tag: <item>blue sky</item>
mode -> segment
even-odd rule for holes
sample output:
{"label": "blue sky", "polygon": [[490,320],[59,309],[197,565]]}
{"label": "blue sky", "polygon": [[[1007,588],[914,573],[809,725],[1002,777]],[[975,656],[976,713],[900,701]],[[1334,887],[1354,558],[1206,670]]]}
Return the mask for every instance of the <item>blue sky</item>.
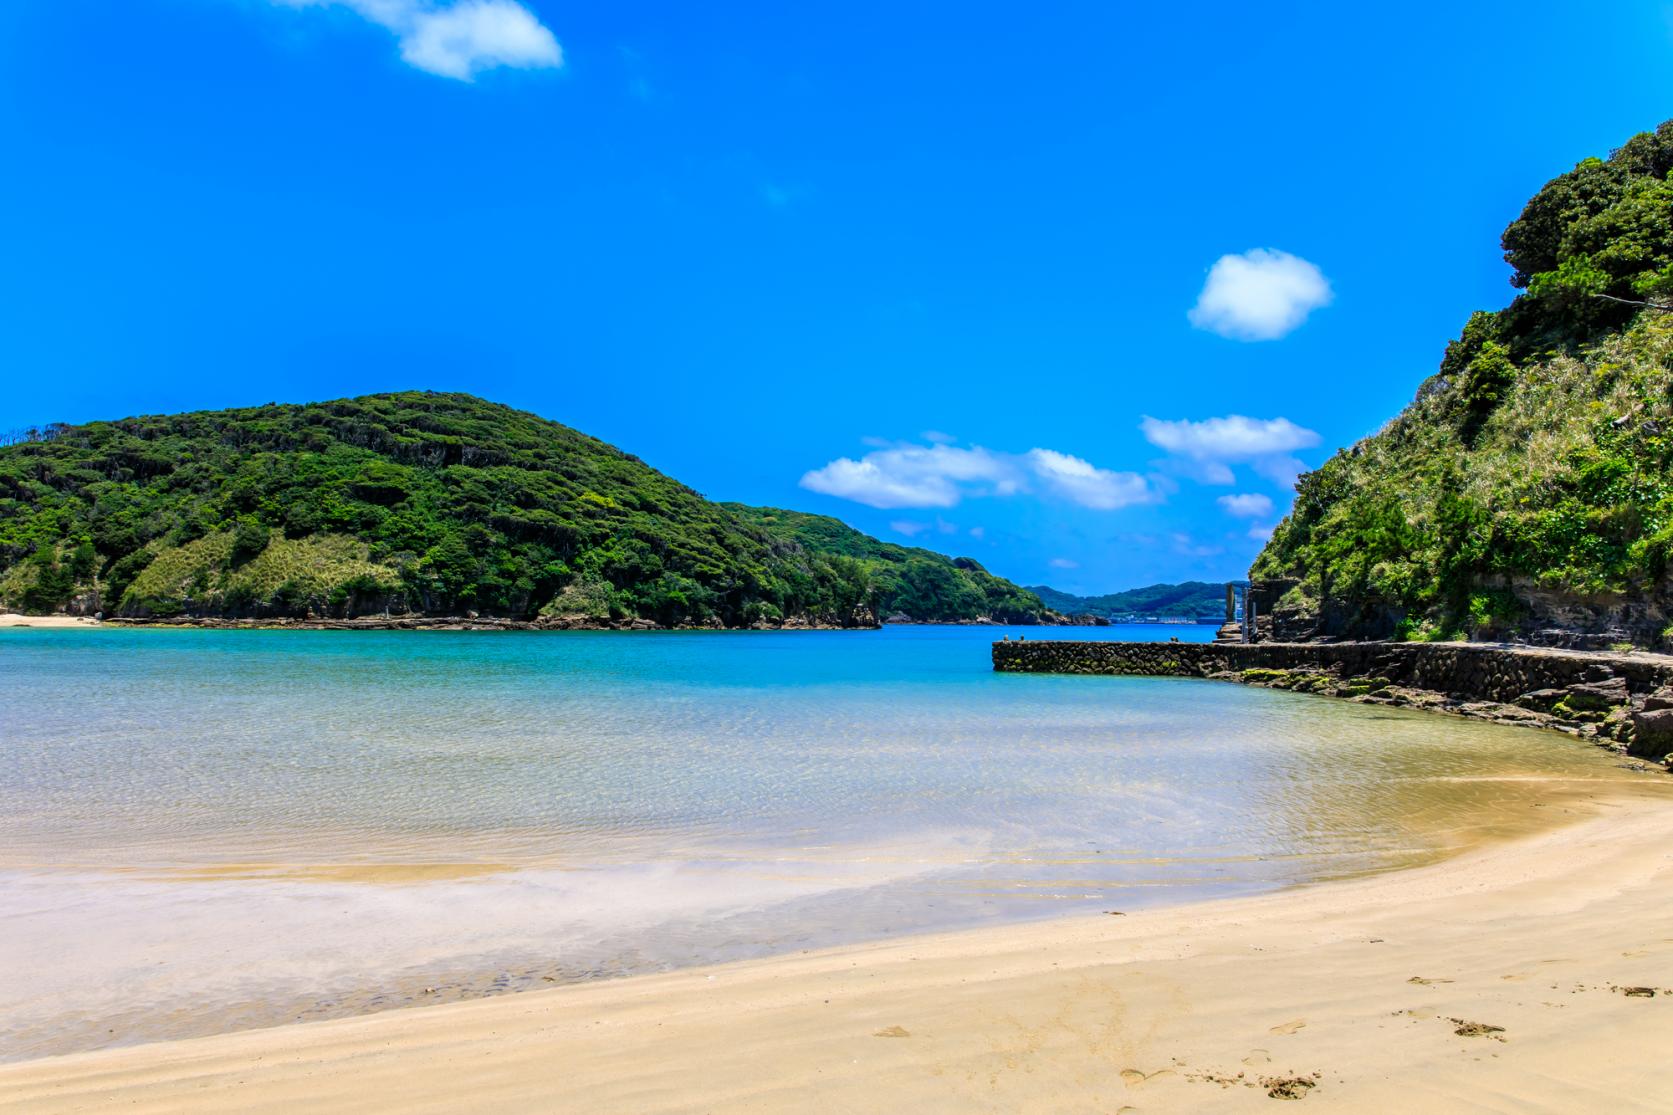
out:
{"label": "blue sky", "polygon": [[616,443],[710,496],[831,513],[879,536],[972,555],[1012,579],[1084,591],[1241,574],[1289,500],[1288,476],[1379,426],[1406,402],[1470,312],[1510,298],[1496,237],[1543,181],[1673,115],[1673,3],[1556,3],[1123,5],[554,3],[549,0],[10,0],[0,7],[0,427],[425,387],[469,391],[559,420]]}

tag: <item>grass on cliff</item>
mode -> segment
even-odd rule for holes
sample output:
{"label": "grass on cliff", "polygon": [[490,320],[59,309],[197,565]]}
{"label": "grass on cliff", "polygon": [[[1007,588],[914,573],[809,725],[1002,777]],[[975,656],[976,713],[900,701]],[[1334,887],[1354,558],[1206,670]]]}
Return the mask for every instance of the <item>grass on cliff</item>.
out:
{"label": "grass on cliff", "polygon": [[1255,578],[1294,578],[1300,582],[1287,604],[1317,610],[1328,633],[1437,638],[1495,634],[1516,628],[1542,600],[1580,601],[1603,606],[1664,596],[1673,531],[1673,315],[1628,304],[1673,297],[1673,122],[1635,138],[1606,160],[1589,159],[1542,189],[1502,239],[1521,294],[1503,311],[1475,314],[1411,404],[1379,433],[1341,452],[1298,482],[1296,503],[1250,571]]}
{"label": "grass on cliff", "polygon": [[1530,594],[1596,598],[1654,595],[1664,582],[1673,548],[1673,399],[1668,395],[1673,358],[1673,315],[1645,314],[1635,325],[1581,350],[1522,367],[1493,411],[1468,442],[1446,416],[1454,407],[1445,387],[1431,387],[1380,433],[1339,454],[1299,482],[1296,506],[1253,567],[1255,577],[1301,576],[1300,592],[1313,602],[1351,610],[1345,620],[1372,633],[1392,615],[1401,635],[1441,638],[1490,633],[1516,623]]}

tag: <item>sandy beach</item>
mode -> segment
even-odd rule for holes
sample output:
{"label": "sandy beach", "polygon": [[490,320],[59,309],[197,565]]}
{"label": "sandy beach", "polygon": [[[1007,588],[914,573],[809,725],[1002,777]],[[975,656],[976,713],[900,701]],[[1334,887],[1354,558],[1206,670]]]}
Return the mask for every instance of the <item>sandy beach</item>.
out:
{"label": "sandy beach", "polygon": [[26,627],[37,628],[68,628],[90,626],[99,626],[99,621],[89,617],[61,615],[24,615],[16,613],[0,613],[0,628]]}
{"label": "sandy beach", "polygon": [[926,937],[366,1017],[38,1060],[0,1067],[0,1112],[325,1111],[944,1111],[1128,1112],[1263,1110],[1288,1097],[1327,1111],[1656,1112],[1673,1109],[1673,1081],[1663,1067],[1673,1016],[1673,803],[1651,782],[1646,791],[1579,805],[1553,802],[1555,828],[1427,867],[1265,896],[1115,916],[1084,917]]}

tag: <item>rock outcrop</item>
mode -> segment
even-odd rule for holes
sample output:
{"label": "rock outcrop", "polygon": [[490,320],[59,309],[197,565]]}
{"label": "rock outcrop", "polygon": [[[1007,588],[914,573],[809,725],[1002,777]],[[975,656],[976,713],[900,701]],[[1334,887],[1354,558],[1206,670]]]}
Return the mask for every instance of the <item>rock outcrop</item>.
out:
{"label": "rock outcrop", "polygon": [[1509,724],[1555,728],[1641,757],[1662,761],[1673,751],[1673,655],[1605,654],[1530,647],[1467,643],[1152,643],[1039,641],[994,643],[993,668],[1007,672],[1202,677],[1335,696],[1364,702],[1425,708]]}

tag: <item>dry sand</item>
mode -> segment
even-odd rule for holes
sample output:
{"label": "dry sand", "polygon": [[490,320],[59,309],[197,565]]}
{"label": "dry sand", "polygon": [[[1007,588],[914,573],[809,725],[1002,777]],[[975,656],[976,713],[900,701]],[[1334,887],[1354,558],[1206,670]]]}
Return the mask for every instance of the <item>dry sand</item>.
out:
{"label": "dry sand", "polygon": [[0,628],[17,627],[56,628],[91,626],[98,626],[99,622],[93,618],[61,615],[39,616],[24,615],[13,613],[0,613]]}
{"label": "dry sand", "polygon": [[1549,805],[1570,824],[1425,868],[1253,898],[1118,916],[1069,919],[891,942],[374,1016],[0,1065],[0,1111],[218,1112],[378,1111],[495,1112],[1139,1112],[1267,1110],[1292,1095],[1314,1110],[1364,1112],[1673,1112],[1673,849],[1673,799],[1655,792],[1584,806]]}

